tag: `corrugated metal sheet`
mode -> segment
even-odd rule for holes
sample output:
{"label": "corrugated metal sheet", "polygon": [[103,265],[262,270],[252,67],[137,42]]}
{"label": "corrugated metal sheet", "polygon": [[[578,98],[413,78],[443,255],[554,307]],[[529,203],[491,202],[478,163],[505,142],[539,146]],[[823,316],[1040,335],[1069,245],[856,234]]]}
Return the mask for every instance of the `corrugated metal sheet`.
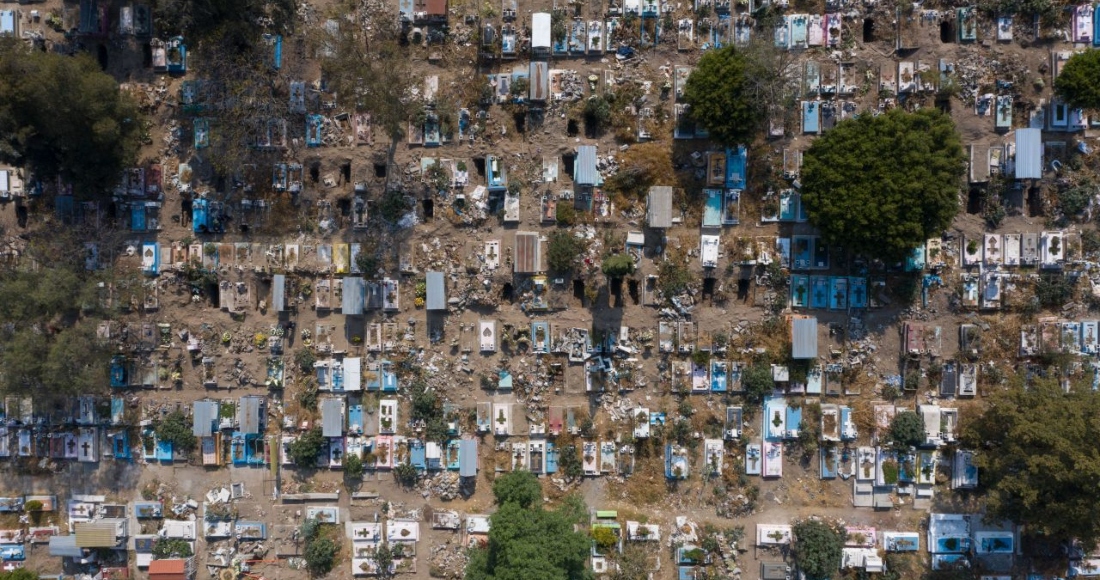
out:
{"label": "corrugated metal sheet", "polygon": [[810,317],[808,318],[797,318],[792,321],[792,358],[797,359],[809,359],[816,358],[818,353],[817,334],[817,323],[816,318]]}
{"label": "corrugated metal sheet", "polygon": [[649,227],[656,228],[670,228],[672,225],[672,206],[673,188],[670,186],[654,186],[649,189],[647,204],[647,223]]}
{"label": "corrugated metal sheet", "polygon": [[344,411],[342,401],[338,399],[326,399],[322,401],[321,409],[322,417],[322,434],[326,437],[339,437],[343,435],[344,415]]}
{"label": "corrugated metal sheet", "polygon": [[76,545],[76,535],[68,535],[64,536],[53,536],[49,538],[49,555],[57,557],[83,557],[83,550]]}
{"label": "corrugated metal sheet", "polygon": [[75,545],[81,548],[112,548],[116,546],[116,528],[115,524],[101,523],[79,522],[75,524]]}
{"label": "corrugated metal sheet", "polygon": [[477,442],[473,439],[462,439],[459,445],[459,457],[460,477],[475,477],[477,474]]}
{"label": "corrugated metal sheet", "polygon": [[276,312],[282,312],[286,310],[285,289],[285,275],[277,274],[273,276],[272,290],[273,296],[273,302]]}
{"label": "corrugated metal sheet", "polygon": [[548,63],[539,61],[532,61],[529,67],[529,100],[537,102],[542,102],[548,100],[549,96],[549,72]]}
{"label": "corrugated metal sheet", "polygon": [[342,300],[342,314],[357,316],[362,315],[364,311],[365,289],[365,282],[363,278],[359,277],[347,277],[343,279]]}
{"label": "corrugated metal sheet", "polygon": [[239,431],[244,434],[260,434],[261,406],[262,397],[246,396],[240,398],[238,410]]}
{"label": "corrugated metal sheet", "polygon": [[219,415],[219,406],[217,402],[213,401],[196,401],[193,405],[193,435],[197,437],[207,437],[212,436],[214,429],[214,424]]}
{"label": "corrugated metal sheet", "polygon": [[1016,179],[1040,179],[1042,175],[1042,138],[1040,129],[1017,129],[1016,134]]}
{"label": "corrugated metal sheet", "polygon": [[552,24],[551,14],[547,13],[535,13],[532,17],[532,49],[537,50],[549,50],[551,46]]}
{"label": "corrugated metal sheet", "polygon": [[577,186],[598,186],[602,184],[602,180],[597,169],[597,147],[590,145],[586,145],[577,147],[577,152],[574,169],[574,181]]}
{"label": "corrugated metal sheet", "polygon": [[542,270],[541,261],[541,247],[538,234],[533,232],[516,232],[514,273],[531,274],[540,272]]}
{"label": "corrugated metal sheet", "polygon": [[426,275],[426,306],[427,310],[444,310],[447,308],[446,303],[445,278],[443,272],[428,272]]}

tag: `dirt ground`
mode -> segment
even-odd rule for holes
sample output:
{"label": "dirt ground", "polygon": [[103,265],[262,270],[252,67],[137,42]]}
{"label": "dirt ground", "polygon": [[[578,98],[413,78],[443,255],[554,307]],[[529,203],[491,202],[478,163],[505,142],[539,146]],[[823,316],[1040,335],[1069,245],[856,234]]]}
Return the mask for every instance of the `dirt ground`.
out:
{"label": "dirt ground", "polygon": [[[552,358],[519,353],[478,354],[475,329],[480,319],[526,329],[533,318],[549,320],[556,328],[631,329],[656,333],[658,311],[624,296],[616,308],[604,288],[593,305],[561,289],[566,308],[530,317],[517,301],[503,299],[505,277],[466,274],[460,266],[488,240],[498,240],[510,254],[516,231],[534,231],[545,237],[556,227],[539,220],[539,193],[570,188],[569,175],[549,185],[530,183],[520,202],[519,223],[506,225],[491,219],[476,227],[458,225],[438,214],[430,219],[419,206],[421,224],[381,233],[352,230],[347,216],[337,215],[338,228],[325,237],[301,226],[352,196],[352,183],[365,180],[374,192],[382,186],[373,164],[388,146],[377,138],[373,146],[288,150],[286,161],[319,162],[320,176],[337,175],[341,164],[350,163],[350,179],[338,178],[332,188],[308,179],[297,207],[277,203],[267,224],[246,234],[236,231],[217,236],[195,236],[187,226],[180,191],[166,186],[158,233],[116,236],[120,239],[156,240],[162,247],[185,240],[221,243],[299,244],[302,250],[300,281],[311,284],[319,245],[382,238],[388,275],[398,277],[396,263],[411,250],[418,273],[401,275],[401,309],[395,313],[368,313],[361,323],[394,322],[402,332],[411,325],[416,365],[433,369],[445,398],[466,410],[483,401],[515,402],[515,394],[481,390],[477,380],[506,365],[515,374],[532,373]],[[593,509],[616,509],[666,526],[681,514],[702,525],[743,526],[747,535],[737,562],[746,577],[754,577],[761,561],[776,561],[776,554],[757,554],[750,546],[756,523],[785,523],[814,514],[887,530],[917,530],[925,512],[904,504],[888,511],[853,510],[851,481],[819,479],[815,460],[804,466],[789,458],[782,479],[739,481],[731,468],[722,485],[695,476],[673,487],[662,475],[659,455],[639,456],[633,476],[589,478],[573,486]],[[139,499],[146,485],[162,483],[170,496],[199,498],[218,485],[243,481],[251,497],[238,501],[241,516],[268,522],[270,526],[300,524],[303,505],[271,501],[276,490],[345,491],[340,472],[228,467],[213,471],[185,463],[150,465],[104,462],[95,467],[72,464],[54,476],[22,476],[8,463],[1,486],[8,492],[99,493],[121,501]],[[222,277],[252,285],[251,305],[242,316],[232,316],[207,300],[194,300],[186,287],[167,274],[158,278],[159,309],[119,316],[116,322],[137,329],[144,323],[164,323],[212,338],[230,332],[234,344],[216,347],[217,390],[203,388],[201,365],[185,361],[181,387],[135,392],[145,408],[262,393],[267,353],[247,346],[255,333],[268,333],[280,322],[273,309],[259,310],[259,300],[272,300],[254,269],[263,259],[253,254],[251,263],[221,270]],[[990,25],[981,30],[977,44],[943,43],[935,22],[908,22],[914,49],[895,51],[889,16],[875,15],[876,40],[864,42],[862,17],[845,19],[843,50],[811,49],[797,55],[798,61],[842,59],[871,74],[853,100],[861,112],[879,106],[879,91],[868,90],[879,66],[903,60],[935,64],[941,59],[972,63],[981,87],[991,86],[998,69],[1011,68],[1018,95],[1017,127],[1028,107],[1049,96],[1049,88],[1034,89],[1035,78],[1047,79],[1051,50],[1068,50],[1068,43],[1041,41],[1010,43],[994,43]],[[956,247],[943,274],[946,287],[933,290],[926,308],[887,308],[857,313],[867,338],[857,343],[842,343],[828,333],[830,323],[846,328],[853,322],[847,313],[817,311],[820,344],[864,351],[861,394],[820,399],[857,406],[877,399],[885,376],[901,374],[901,323],[910,318],[933,322],[943,328],[943,357],[952,358],[958,348],[957,325],[974,317],[954,308]],[[514,179],[539,174],[543,157],[556,157],[580,144],[597,144],[601,156],[629,157],[632,147],[620,150],[612,131],[598,139],[568,136],[566,108],[553,104],[541,129],[521,134],[501,107],[492,108],[483,138],[434,150],[398,143],[390,172],[415,175],[423,157],[466,159],[500,155]],[[389,473],[370,474],[358,490],[378,493],[377,500],[353,500],[344,492],[337,503],[346,521],[372,520],[384,511],[447,509],[467,514],[492,511],[491,482],[498,457],[491,452],[495,437],[485,436],[477,491],[469,498],[444,502],[422,490],[408,491],[397,486]],[[648,387],[620,395],[586,395],[582,366],[566,363],[563,384],[540,403],[591,410],[598,434],[619,429],[605,410],[611,405],[677,411],[678,399],[670,393],[665,366],[670,357],[655,351],[638,356],[637,374],[647,378]],[[495,305],[454,308],[444,317],[442,342],[428,341],[429,316],[414,304],[414,287],[427,269],[443,269],[452,287],[468,276],[486,280]],[[551,68],[575,69],[580,79],[609,70],[624,80],[664,83],[673,66],[694,64],[702,51],[678,51],[673,39],[623,65],[610,54],[594,58],[553,57]],[[455,90],[472,75],[506,71],[527,61],[475,63],[477,53],[470,44],[408,48],[409,56],[423,75],[438,75],[441,91]],[[758,323],[766,316],[761,302],[768,288],[752,283],[745,296],[718,304],[698,294],[691,316],[702,338]],[[340,313],[317,312],[306,297],[289,316],[297,331],[287,339],[287,354],[302,348],[301,330],[332,327],[334,349],[368,356]],[[764,176],[750,174],[739,226],[723,228],[724,243],[739,237],[770,238],[810,232],[806,224],[763,224],[758,216]],[[166,103],[177,93],[182,79],[159,76],[144,68],[135,45],[110,41],[108,71],[124,82],[164,83]],[[142,155],[172,168],[181,160],[203,161],[187,144],[165,148],[177,112],[166,104],[156,109],[151,144]],[[595,242],[642,228],[645,200],[619,197],[609,215],[589,219]],[[690,152],[708,150],[706,141],[674,142],[667,123],[646,148],[669,152],[676,187],[696,187]],[[978,117],[966,96],[950,99],[950,110],[965,144],[1002,142],[991,117]],[[812,140],[795,122],[783,138],[754,144],[749,161],[778,169],[784,149],[804,150]],[[429,578],[431,550],[456,550],[461,533],[433,530],[424,522],[415,578]],[[8,235],[40,235],[55,224],[47,207],[34,207],[26,227],[17,226],[13,204],[0,208],[0,224]],[[667,232],[670,247],[697,251],[701,209],[687,206],[684,220]],[[758,486],[758,509],[731,517],[717,515],[722,494],[733,495]],[[718,395],[690,396],[698,426],[721,416],[728,399]],[[1023,210],[1006,218],[997,232],[1039,231],[1045,219]],[[291,376],[285,393],[274,393],[276,415],[298,413],[296,397],[301,381]],[[53,1],[22,7],[25,29],[46,28],[30,22],[29,11],[61,11],[70,22],[77,6]],[[737,276],[727,248],[715,273],[718,288],[737,288]],[[305,577],[282,562],[259,564],[254,572],[276,580]],[[954,227],[964,237],[986,230],[980,215],[961,213]],[[463,17],[480,9],[474,2],[451,2],[452,29],[461,33]],[[519,22],[529,22],[532,13],[551,9],[549,0],[519,2]],[[30,553],[29,566],[45,572],[58,568],[41,546]],[[957,509],[963,502],[941,485],[934,505]],[[741,358],[738,348],[762,338],[749,331],[731,343],[731,358]],[[166,362],[186,358],[178,340],[159,356]],[[658,270],[650,253],[640,261],[639,279]],[[745,449],[727,443],[727,466],[737,465]],[[604,9],[596,4],[578,7],[586,17],[599,17]],[[657,99],[655,89],[647,102],[671,113],[672,102]],[[655,577],[672,579],[676,572],[667,560]],[[557,482],[545,481],[548,497],[564,494]],[[123,255],[114,266],[123,272],[137,264]],[[486,179],[472,171],[467,193]],[[676,4],[676,18],[690,15],[690,5]],[[332,576],[351,576],[346,559]],[[316,64],[303,62],[304,75],[316,75]],[[912,98],[923,106],[936,105],[928,96]],[[934,394],[924,386],[918,401],[931,400]],[[696,474],[703,465],[699,449],[693,458]],[[469,372],[458,370],[467,348]],[[746,438],[759,437],[759,426],[746,429]],[[872,433],[862,431],[858,444],[867,444]],[[979,318],[1006,325],[996,314]],[[214,191],[213,184],[200,182],[196,189]],[[235,381],[242,374],[252,378],[251,385]],[[199,540],[199,555],[213,548]],[[801,10],[821,13],[821,6]]]}

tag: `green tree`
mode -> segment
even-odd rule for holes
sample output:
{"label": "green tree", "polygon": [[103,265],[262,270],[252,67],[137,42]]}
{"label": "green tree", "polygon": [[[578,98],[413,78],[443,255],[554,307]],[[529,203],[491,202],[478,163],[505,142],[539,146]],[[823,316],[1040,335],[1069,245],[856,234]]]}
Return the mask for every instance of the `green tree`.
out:
{"label": "green tree", "polygon": [[684,292],[694,282],[695,278],[693,273],[683,256],[669,254],[658,265],[658,286],[663,295],[668,299]]}
{"label": "green tree", "polygon": [[889,430],[890,437],[895,446],[902,448],[916,447],[924,443],[925,439],[925,427],[923,417],[919,414],[913,411],[902,411],[896,415],[891,422]]}
{"label": "green tree", "polygon": [[0,580],[38,580],[39,577],[38,573],[32,571],[26,568],[18,568],[13,570],[0,572]]}
{"label": "green tree", "polygon": [[343,469],[346,479],[357,480],[362,478],[364,466],[361,457],[357,454],[347,454],[344,459]]}
{"label": "green tree", "polygon": [[405,487],[411,487],[416,484],[419,477],[419,473],[415,466],[408,463],[401,463],[394,467],[393,473],[396,480],[399,484]]}
{"label": "green tree", "polygon": [[290,443],[288,451],[290,459],[299,467],[304,468],[311,468],[316,466],[317,457],[321,452],[324,442],[324,438],[321,430],[318,426],[313,428],[300,434],[294,441]]}
{"label": "green tree", "polygon": [[618,542],[618,538],[613,530],[606,526],[597,526],[591,529],[591,535],[600,553],[605,554],[614,549]]}
{"label": "green tree", "polygon": [[181,539],[160,538],[154,543],[152,551],[154,557],[161,559],[190,557],[192,553],[191,545],[188,541]]}
{"label": "green tree", "polygon": [[571,507],[551,511],[545,510],[539,500],[526,508],[516,501],[509,501],[501,505],[491,517],[488,547],[471,550],[465,573],[466,580],[558,580],[591,578],[586,563],[591,541],[587,535],[574,529],[576,522],[572,517],[575,509]]}
{"label": "green tree", "polygon": [[1100,539],[1100,520],[1095,517],[1095,482],[1100,480],[1100,438],[1096,438],[1096,418],[1100,416],[1100,392],[1089,389],[1075,389],[1066,394],[1055,377],[1032,380],[1025,386],[1016,381],[1004,390],[996,390],[979,418],[966,424],[962,433],[962,444],[975,450],[974,465],[978,468],[987,516],[994,519],[1006,519],[1026,526],[1029,532],[1058,543],[1078,538],[1090,551]]}
{"label": "green tree", "polygon": [[760,109],[750,90],[750,77],[759,72],[748,57],[748,53],[731,45],[724,48],[704,54],[686,82],[683,92],[683,99],[690,107],[690,116],[708,130],[712,139],[725,145],[733,145],[750,139],[759,125]]}
{"label": "green tree", "polygon": [[326,535],[318,533],[314,537],[307,539],[303,553],[307,569],[312,576],[325,576],[333,569],[336,557],[339,550],[339,545]]}
{"label": "green tree", "polygon": [[141,137],[143,119],[133,100],[120,90],[114,78],[104,73],[94,59],[83,53],[73,57],[52,51],[27,51],[20,39],[8,38],[0,41],[0,160],[31,168],[37,177],[47,180],[58,176],[73,185],[75,192],[83,197],[106,196],[118,182],[123,169],[135,163]]}
{"label": "green tree", "polygon": [[1093,109],[1100,109],[1100,50],[1091,49],[1075,54],[1063,65],[1061,73],[1054,78],[1054,92],[1064,102],[1075,108]]}
{"label": "green tree", "polygon": [[316,362],[316,357],[310,348],[306,347],[297,351],[294,356],[295,363],[299,368],[302,373],[313,374],[314,372],[314,365]]}
{"label": "green tree", "polygon": [[586,101],[584,109],[584,117],[586,126],[590,134],[596,135],[603,131],[607,126],[611,119],[611,104],[607,98],[599,95],[593,95]]}
{"label": "green tree", "polygon": [[561,447],[559,459],[559,467],[562,474],[569,478],[577,479],[583,476],[583,466],[575,445],[569,444]]}
{"label": "green tree", "polygon": [[229,32],[242,41],[263,31],[256,23],[263,20],[270,21],[270,30],[281,32],[293,25],[296,16],[297,6],[295,0],[158,0],[153,4],[157,31],[167,35],[184,35],[197,38],[206,38],[210,36]]}
{"label": "green tree", "polygon": [[745,369],[742,376],[742,383],[744,391],[744,397],[746,402],[753,405],[758,405],[762,403],[765,397],[773,392],[775,385],[771,369],[769,366],[761,364],[754,364]]}
{"label": "green tree", "polygon": [[844,545],[844,537],[838,529],[831,525],[820,520],[802,520],[793,526],[794,544],[793,548],[794,559],[800,569],[810,580],[818,580],[831,577],[836,574],[839,569]]}
{"label": "green tree", "polygon": [[524,509],[541,504],[542,498],[542,489],[537,477],[530,472],[521,470],[506,473],[495,480],[493,484],[493,492],[495,500],[498,505],[503,505],[514,502]]}
{"label": "green tree", "polygon": [[197,440],[193,433],[193,428],[191,423],[182,411],[176,410],[164,417],[155,428],[156,437],[160,440],[170,442],[175,450],[189,452],[196,446]]}
{"label": "green tree", "polygon": [[584,252],[584,243],[567,231],[557,230],[550,233],[547,251],[548,266],[552,273],[567,273],[573,269],[575,260]]}
{"label": "green tree", "polygon": [[950,225],[958,209],[958,192],[966,163],[959,137],[950,117],[934,109],[922,109],[914,113],[894,109],[880,116],[862,115],[842,122],[814,142],[805,154],[802,172],[802,202],[811,222],[818,228],[826,243],[841,246],[856,253],[893,262],[903,260],[912,249],[939,234]]}
{"label": "green tree", "polygon": [[635,269],[634,259],[628,254],[620,253],[606,257],[602,262],[601,269],[606,277],[616,279],[620,279],[633,273]]}

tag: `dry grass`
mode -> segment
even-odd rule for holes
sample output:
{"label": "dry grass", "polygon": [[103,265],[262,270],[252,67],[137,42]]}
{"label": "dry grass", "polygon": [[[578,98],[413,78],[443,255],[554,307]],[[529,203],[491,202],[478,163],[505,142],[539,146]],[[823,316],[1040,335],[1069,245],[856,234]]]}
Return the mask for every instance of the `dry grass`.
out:
{"label": "dry grass", "polygon": [[668,484],[663,476],[664,472],[663,459],[658,455],[654,454],[647,457],[636,457],[635,474],[621,482],[608,480],[607,498],[625,500],[633,504],[644,506],[653,505],[664,502],[668,495]]}

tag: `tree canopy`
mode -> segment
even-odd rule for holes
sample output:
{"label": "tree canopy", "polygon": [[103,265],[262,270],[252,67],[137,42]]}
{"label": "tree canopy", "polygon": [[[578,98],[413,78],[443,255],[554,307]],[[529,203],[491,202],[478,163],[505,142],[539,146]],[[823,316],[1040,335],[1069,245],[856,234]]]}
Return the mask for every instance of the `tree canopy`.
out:
{"label": "tree canopy", "polygon": [[839,530],[830,524],[820,520],[804,520],[795,524],[792,531],[794,536],[794,558],[799,568],[809,579],[814,580],[832,577],[839,570],[845,539]]}
{"label": "tree canopy", "polygon": [[758,125],[759,109],[749,89],[749,77],[759,73],[753,66],[746,52],[731,45],[721,49],[706,52],[686,82],[683,93],[683,100],[691,106],[690,113],[692,118],[706,128],[711,138],[723,144],[730,145],[749,139]]}
{"label": "tree canopy", "polygon": [[569,232],[564,230],[556,230],[550,233],[547,250],[547,257],[549,270],[554,273],[566,273],[573,269],[574,262],[584,250],[584,243]]}
{"label": "tree canopy", "polygon": [[961,143],[950,117],[934,109],[922,109],[914,113],[895,109],[879,116],[863,115],[844,121],[816,140],[805,153],[802,171],[801,199],[810,221],[818,228],[825,242],[873,258],[894,262],[901,260],[930,237],[940,235],[951,223],[958,210],[958,193],[966,162]]}
{"label": "tree canopy", "polygon": [[508,503],[515,503],[524,509],[541,504],[542,498],[542,490],[538,479],[525,471],[514,471],[503,475],[494,481],[493,492],[495,500],[498,505],[504,505]]}
{"label": "tree canopy", "polygon": [[603,260],[601,267],[602,272],[609,278],[618,278],[620,279],[633,273],[635,269],[634,259],[628,254],[621,253],[609,256]]}
{"label": "tree canopy", "polygon": [[197,440],[193,432],[191,423],[183,412],[177,410],[169,414],[156,426],[155,433],[159,440],[171,442],[174,449],[186,452],[190,451],[196,446]]}
{"label": "tree canopy", "polygon": [[1055,77],[1054,84],[1054,91],[1061,100],[1073,107],[1089,109],[1100,109],[1100,50],[1090,49],[1075,54],[1065,63],[1060,74]]}
{"label": "tree canopy", "polygon": [[297,15],[297,2],[293,0],[156,0],[153,12],[156,18],[156,29],[166,34],[202,37],[207,35],[228,33],[241,36],[261,31],[260,22],[269,22],[273,31],[281,32],[292,26]]}
{"label": "tree canopy", "polygon": [[1035,379],[1029,386],[1015,385],[994,394],[981,417],[969,423],[963,432],[962,443],[975,450],[974,465],[978,467],[987,515],[1026,525],[1035,535],[1044,535],[1057,542],[1078,538],[1087,546],[1095,546],[1100,538],[1100,520],[1095,517],[1096,496],[1095,487],[1100,477],[1100,440],[1094,434],[1100,430],[1100,393],[1087,388],[1065,393],[1056,379]]}
{"label": "tree canopy", "polygon": [[305,468],[314,467],[316,463],[317,458],[321,451],[324,441],[321,429],[316,427],[301,434],[289,445],[289,455],[295,465]]}
{"label": "tree canopy", "polygon": [[88,55],[66,56],[56,52],[26,51],[19,39],[0,39],[0,160],[31,168],[37,177],[48,180],[59,176],[74,187],[75,194],[89,197],[106,194],[117,184],[124,168],[134,163],[143,131],[142,118],[134,101],[125,93],[120,91],[116,80],[100,70],[98,63]]}
{"label": "tree canopy", "polygon": [[925,439],[925,428],[923,417],[919,414],[913,411],[902,411],[895,416],[891,422],[889,433],[891,439],[895,445],[902,448],[915,447],[921,445]]}
{"label": "tree canopy", "polygon": [[[541,492],[532,498],[531,491],[539,486],[537,478],[528,472],[522,471],[507,474],[498,479],[493,489],[500,507],[491,517],[488,546],[471,550],[465,576],[466,580],[570,580],[591,578],[586,562],[591,540],[586,534],[573,530],[581,515],[571,501],[554,510],[545,510],[541,501]],[[498,491],[498,484],[509,483]]]}

